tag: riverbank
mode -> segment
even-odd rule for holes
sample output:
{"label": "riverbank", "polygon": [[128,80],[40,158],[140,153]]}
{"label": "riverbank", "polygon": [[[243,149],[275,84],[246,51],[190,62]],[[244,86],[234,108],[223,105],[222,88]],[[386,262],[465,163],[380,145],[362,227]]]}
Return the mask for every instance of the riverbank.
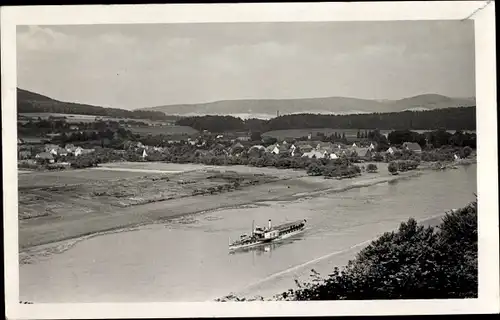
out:
{"label": "riverbank", "polygon": [[[268,201],[292,201],[297,199],[317,197],[322,195],[342,192],[356,188],[368,187],[373,185],[407,179],[421,175],[425,170],[405,172],[396,176],[390,175],[384,165],[379,166],[379,173],[366,173],[359,177],[343,180],[335,180],[304,176],[298,172],[287,170],[275,170],[281,172],[280,180],[258,185],[253,185],[247,188],[226,193],[197,196],[191,196],[164,201],[160,201],[121,208],[103,207],[101,211],[89,212],[84,215],[68,215],[57,218],[46,217],[24,220],[20,222],[19,237],[20,257],[21,263],[29,262],[31,257],[37,252],[47,253],[64,251],[79,240],[110,232],[116,232],[151,224],[160,223],[183,216],[224,209],[246,206]],[[251,170],[251,168],[227,167],[227,170],[237,172]]]}

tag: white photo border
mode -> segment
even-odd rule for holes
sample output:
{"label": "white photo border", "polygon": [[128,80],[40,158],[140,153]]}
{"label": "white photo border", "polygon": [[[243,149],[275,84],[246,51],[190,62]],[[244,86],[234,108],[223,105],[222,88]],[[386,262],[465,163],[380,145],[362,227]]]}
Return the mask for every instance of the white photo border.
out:
{"label": "white photo border", "polygon": [[[296,3],[223,4],[167,5],[106,5],[1,7],[2,146],[3,150],[4,230],[5,301],[7,318],[18,319],[55,319],[70,318],[77,319],[108,318],[253,317],[269,316],[388,315],[499,313],[499,283],[498,192],[496,91],[495,20],[495,3],[483,1],[425,1],[419,2]],[[365,21],[410,20],[462,20],[468,18],[475,20],[477,128],[478,143],[477,150],[479,167],[477,171],[478,199],[480,207],[478,227],[479,258],[479,290],[477,299],[356,301],[280,302],[133,303],[37,304],[19,304],[19,296],[17,166],[16,65],[16,25],[125,24],[152,23],[248,22]]]}

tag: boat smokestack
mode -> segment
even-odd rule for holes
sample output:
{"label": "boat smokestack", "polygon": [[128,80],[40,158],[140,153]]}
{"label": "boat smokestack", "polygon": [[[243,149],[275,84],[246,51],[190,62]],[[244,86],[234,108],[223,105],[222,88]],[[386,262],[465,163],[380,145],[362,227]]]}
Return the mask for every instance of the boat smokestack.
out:
{"label": "boat smokestack", "polygon": [[272,225],[271,219],[269,219],[268,222],[268,228],[271,229]]}

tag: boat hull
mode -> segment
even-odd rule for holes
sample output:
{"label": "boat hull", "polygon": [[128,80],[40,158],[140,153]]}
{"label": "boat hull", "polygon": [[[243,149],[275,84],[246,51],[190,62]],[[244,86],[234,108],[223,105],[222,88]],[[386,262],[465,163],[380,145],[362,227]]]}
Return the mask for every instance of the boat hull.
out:
{"label": "boat hull", "polygon": [[284,233],[275,238],[271,239],[263,239],[259,241],[247,244],[237,245],[233,245],[229,247],[229,251],[233,251],[246,248],[254,247],[262,245],[271,243],[272,242],[277,242],[281,240],[289,238],[293,236],[301,233],[305,231],[305,227],[302,228],[292,232],[286,233]]}

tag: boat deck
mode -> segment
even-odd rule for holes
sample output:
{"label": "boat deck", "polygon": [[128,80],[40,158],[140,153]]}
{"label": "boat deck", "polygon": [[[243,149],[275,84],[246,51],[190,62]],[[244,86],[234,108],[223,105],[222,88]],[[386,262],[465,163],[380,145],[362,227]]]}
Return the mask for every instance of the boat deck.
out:
{"label": "boat deck", "polygon": [[288,228],[293,226],[296,225],[304,224],[304,221],[302,220],[297,220],[297,221],[286,223],[275,226],[274,226],[269,230],[280,230]]}

